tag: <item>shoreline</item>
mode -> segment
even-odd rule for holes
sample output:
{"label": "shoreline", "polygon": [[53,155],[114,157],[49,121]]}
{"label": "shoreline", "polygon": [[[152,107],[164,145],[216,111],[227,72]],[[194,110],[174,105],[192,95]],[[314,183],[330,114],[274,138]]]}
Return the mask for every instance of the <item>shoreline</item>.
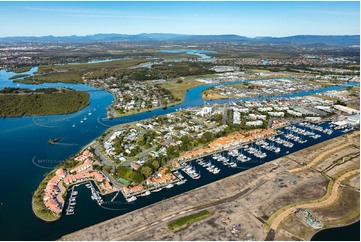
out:
{"label": "shoreline", "polygon": [[[140,211],[143,210],[147,209],[153,206],[157,206],[163,202],[163,200],[153,203],[135,210],[129,212],[109,219],[98,223],[73,232],[68,234],[66,234],[56,240],[58,241],[65,237],[70,236],[81,231],[87,230],[91,230],[96,227],[103,224],[114,221],[125,215],[130,215]],[[185,195],[187,195],[190,193],[196,192],[206,187],[217,183],[221,183],[226,179],[232,179],[240,175],[242,173],[237,173],[235,174],[224,178],[201,186],[194,189],[189,190],[185,192],[171,197],[167,199],[175,199]],[[267,162],[265,163],[260,165],[253,168],[261,168],[270,164]],[[242,172],[243,174],[247,173],[252,172],[252,169],[249,169]],[[216,201],[212,201],[211,203],[215,202]],[[199,205],[202,206],[203,204]],[[279,158],[280,159],[284,157]]]}
{"label": "shoreline", "polygon": [[[91,95],[89,92],[76,90],[74,89],[70,89],[70,92],[62,93],[56,93],[58,94],[62,94],[62,95],[70,93],[76,93],[77,95],[81,95],[85,94],[86,96],[86,105],[82,107],[80,107],[80,109],[73,110],[69,112],[64,112],[54,113],[50,112],[49,114],[44,113],[30,114],[23,114],[17,115],[19,114],[9,115],[0,115],[0,118],[13,118],[32,117],[51,116],[66,115],[73,114],[83,110],[91,105],[91,101],[90,99]],[[8,93],[10,94],[0,94],[0,96],[7,96],[11,97],[19,94]],[[46,95],[48,96],[54,94],[52,93],[50,94],[29,94],[29,98],[32,95]],[[43,102],[42,104],[40,101],[40,106],[41,105],[45,105],[46,106],[47,104]],[[24,102],[25,101],[30,101],[25,98]],[[62,98],[64,102],[64,96]],[[79,102],[79,100],[74,100],[78,102]],[[70,97],[65,97],[68,98]],[[39,104],[39,103],[35,103],[38,104]]]}
{"label": "shoreline", "polygon": [[[131,225],[121,225],[121,220],[125,219],[132,218],[138,213],[137,218],[148,210],[156,209],[161,203],[164,208],[164,201],[160,201],[116,217],[109,219],[71,233],[62,236],[57,240],[73,240],[77,237],[82,238],[82,240],[93,239],[100,240],[99,233],[102,233],[104,237],[100,237],[104,240],[114,240],[114,238],[119,239],[132,240],[137,238],[148,231],[155,226],[160,226],[169,222],[168,218],[176,219],[179,215],[186,216],[190,208],[194,212],[205,204],[209,205],[213,208],[219,200],[228,199],[238,192],[243,191],[251,186],[252,193],[254,188],[254,182],[250,183],[246,182],[242,188],[238,186],[226,190],[230,190],[222,195],[208,197],[199,201],[198,198],[190,203],[186,203],[174,210],[167,210],[167,213],[161,217],[140,224],[128,232],[130,233],[125,235],[119,234],[110,234],[104,229],[114,224],[119,224],[122,228],[127,227],[131,228]],[[258,166],[247,170],[204,185],[169,198],[168,197],[169,204],[173,204],[178,198],[178,201],[191,195],[200,193],[201,194],[204,189],[209,188],[215,189],[216,188],[215,184],[225,184],[229,181],[235,180],[235,178],[246,179],[247,181],[247,175],[252,174],[257,171],[262,172],[272,167],[272,163],[268,162]],[[296,164],[289,156],[295,155],[293,153],[279,158],[274,161],[280,164],[282,169],[275,174],[281,174],[283,169],[289,169],[289,164]],[[346,224],[339,224],[331,227],[323,228],[327,229],[346,226],[358,221],[360,218],[356,218],[353,222]],[[323,229],[316,231],[307,239],[311,239],[315,234]],[[273,175],[269,181],[269,182],[273,181],[275,175]],[[264,178],[261,175],[260,179],[265,182]],[[195,202],[203,202],[205,202],[194,205]],[[143,231],[143,228],[148,228],[150,228]],[[211,192],[211,189],[206,191]],[[323,142],[329,142],[330,144],[329,140]],[[280,161],[287,161],[286,163]],[[218,198],[215,200],[211,198]],[[116,226],[117,230],[120,228]],[[263,232],[261,236],[265,235]],[[301,150],[297,152],[303,152]],[[136,218],[134,221],[138,221]],[[198,225],[197,228],[201,228]],[[342,136],[336,138],[344,137]]]}
{"label": "shoreline", "polygon": [[31,205],[32,207],[32,211],[35,216],[42,221],[52,223],[50,222],[54,222],[60,219],[61,217],[60,215],[59,217],[49,220],[51,219],[46,219],[43,217],[38,215],[36,211],[35,213],[34,206],[35,206],[34,203],[34,198],[32,194],[32,201]]}
{"label": "shoreline", "polygon": [[305,239],[309,241],[311,241],[314,236],[318,233],[325,230],[339,228],[346,227],[356,223],[360,221],[360,217],[356,218],[351,222],[347,224],[332,225],[332,226],[319,229],[319,230],[313,232],[312,235],[306,238]]}

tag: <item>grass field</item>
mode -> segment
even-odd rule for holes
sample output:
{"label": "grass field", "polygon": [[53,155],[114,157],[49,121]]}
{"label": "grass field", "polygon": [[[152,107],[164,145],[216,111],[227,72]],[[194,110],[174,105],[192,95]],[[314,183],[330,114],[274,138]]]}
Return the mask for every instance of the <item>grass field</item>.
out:
{"label": "grass field", "polygon": [[207,210],[202,210],[203,211],[183,217],[180,218],[173,221],[168,224],[168,228],[173,231],[175,232],[176,231],[183,229],[196,222],[204,219],[210,217],[213,213]]}
{"label": "grass field", "polygon": [[[172,92],[172,93],[176,99],[181,100],[180,102],[184,101],[185,95],[187,91],[188,90],[195,87],[205,85],[204,83],[196,81],[196,79],[201,78],[206,78],[213,77],[216,75],[210,74],[209,75],[193,76],[189,76],[184,78],[181,83],[177,83],[178,79],[174,79],[166,82],[160,86],[166,89],[167,89]],[[169,104],[172,105],[174,104]]]}

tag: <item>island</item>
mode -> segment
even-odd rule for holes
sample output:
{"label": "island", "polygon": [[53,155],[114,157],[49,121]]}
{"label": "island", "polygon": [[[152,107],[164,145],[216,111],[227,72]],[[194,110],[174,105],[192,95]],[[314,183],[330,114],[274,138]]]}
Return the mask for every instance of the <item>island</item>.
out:
{"label": "island", "polygon": [[90,96],[88,93],[65,88],[46,88],[34,90],[19,88],[5,88],[0,91],[0,117],[17,117],[24,116],[47,115],[55,115],[72,113],[82,109],[88,106],[90,102]]}

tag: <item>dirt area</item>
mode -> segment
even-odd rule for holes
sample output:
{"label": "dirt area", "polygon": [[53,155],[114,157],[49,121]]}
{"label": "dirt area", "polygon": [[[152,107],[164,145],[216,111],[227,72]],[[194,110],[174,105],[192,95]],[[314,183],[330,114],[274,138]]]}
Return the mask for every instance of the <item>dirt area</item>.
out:
{"label": "dirt area", "polygon": [[[280,188],[277,193],[275,190],[267,190],[273,194],[270,197],[265,199],[259,206],[253,206],[252,211],[255,215],[262,218],[266,220],[275,212],[287,205],[293,203],[301,201],[306,201],[314,199],[320,198],[326,193],[327,181],[319,174],[315,172],[308,172],[308,173],[299,178],[294,184],[286,184],[289,186],[286,188]],[[262,198],[261,190],[258,195]]]}
{"label": "dirt area", "polygon": [[359,218],[360,210],[360,193],[356,191],[352,190],[348,188],[340,188],[340,194],[338,198],[335,203],[330,206],[322,208],[313,209],[309,209],[316,217],[322,220],[325,226],[332,226],[340,224],[347,224],[352,222]]}
{"label": "dirt area", "polygon": [[[346,161],[347,159],[348,161],[347,156],[351,154],[355,154],[359,152],[359,149],[354,147],[354,146],[351,145],[341,151],[334,153],[329,156],[321,163],[315,167],[317,170],[322,171],[327,171],[328,168],[335,162],[339,160],[343,160],[342,159],[344,156]],[[349,161],[345,162],[348,163],[348,162]]]}
{"label": "dirt area", "polygon": [[297,152],[289,155],[289,158],[301,164],[306,164],[309,162],[319,154],[330,149],[337,147],[346,142],[346,138],[344,137],[339,137],[321,143],[310,147],[306,149]]}
{"label": "dirt area", "polygon": [[278,233],[276,233],[275,240],[283,241],[286,240],[290,241],[291,240],[308,240],[304,238],[306,238],[312,236],[315,230],[310,227],[307,225],[294,215],[293,214],[289,216],[288,216],[280,226],[279,229]]}
{"label": "dirt area", "polygon": [[[287,205],[295,202],[312,200],[320,198],[325,194],[328,181],[318,172],[312,169],[307,169],[294,174],[289,172],[290,168],[299,166],[295,159],[302,156],[313,157],[320,153],[314,146],[304,150],[237,174],[166,200],[115,218],[65,236],[60,239],[65,240],[252,240],[265,240],[268,232],[264,228],[264,223],[274,212]],[[303,239],[302,235],[312,234],[314,230],[306,225],[293,215],[291,215],[279,225],[281,226],[273,239],[284,240],[296,240]],[[168,223],[176,219],[199,211],[205,209],[215,212],[211,217],[195,223],[187,228],[175,233],[166,228]],[[330,146],[334,147],[344,142],[344,138],[340,137],[317,145],[319,149],[328,150]],[[231,233],[231,228],[236,225],[238,226],[237,232]],[[360,180],[352,177],[349,182],[353,184]],[[354,206],[358,204],[348,202],[348,206]],[[318,208],[320,216],[322,216],[321,208]],[[329,209],[325,208],[324,217]],[[339,207],[344,206],[344,200]],[[272,239],[274,235],[267,237]],[[309,159],[304,161],[308,163]]]}
{"label": "dirt area", "polygon": [[326,172],[326,174],[333,177],[333,176],[339,172],[348,168],[351,167],[359,166],[360,162],[360,157],[358,154],[356,157],[346,161],[346,162],[343,163],[334,167],[330,170]]}
{"label": "dirt area", "polygon": [[360,189],[360,176],[358,176],[360,175],[356,176],[350,179],[348,183],[346,184],[349,184],[351,186],[357,188],[355,189]]}

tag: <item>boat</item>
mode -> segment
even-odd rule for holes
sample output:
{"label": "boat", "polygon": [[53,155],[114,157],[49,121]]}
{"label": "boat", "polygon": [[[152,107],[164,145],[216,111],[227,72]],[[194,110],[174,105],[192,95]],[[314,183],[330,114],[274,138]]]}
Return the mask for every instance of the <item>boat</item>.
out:
{"label": "boat", "polygon": [[143,193],[139,195],[141,196],[147,196],[151,194],[152,193],[148,190]]}
{"label": "boat", "polygon": [[186,178],[185,180],[181,180],[176,183],[177,185],[181,185],[185,183],[186,182]]}
{"label": "boat", "polygon": [[133,196],[129,198],[126,198],[127,203],[128,202],[132,202],[138,199],[134,196]]}
{"label": "boat", "polygon": [[61,140],[63,138],[57,137],[59,138],[51,139],[47,142],[50,144],[54,144]]}
{"label": "boat", "polygon": [[162,190],[164,188],[159,188],[152,191],[153,192],[158,192]]}
{"label": "boat", "polygon": [[170,183],[170,184],[167,185],[166,188],[172,188],[174,185]]}

